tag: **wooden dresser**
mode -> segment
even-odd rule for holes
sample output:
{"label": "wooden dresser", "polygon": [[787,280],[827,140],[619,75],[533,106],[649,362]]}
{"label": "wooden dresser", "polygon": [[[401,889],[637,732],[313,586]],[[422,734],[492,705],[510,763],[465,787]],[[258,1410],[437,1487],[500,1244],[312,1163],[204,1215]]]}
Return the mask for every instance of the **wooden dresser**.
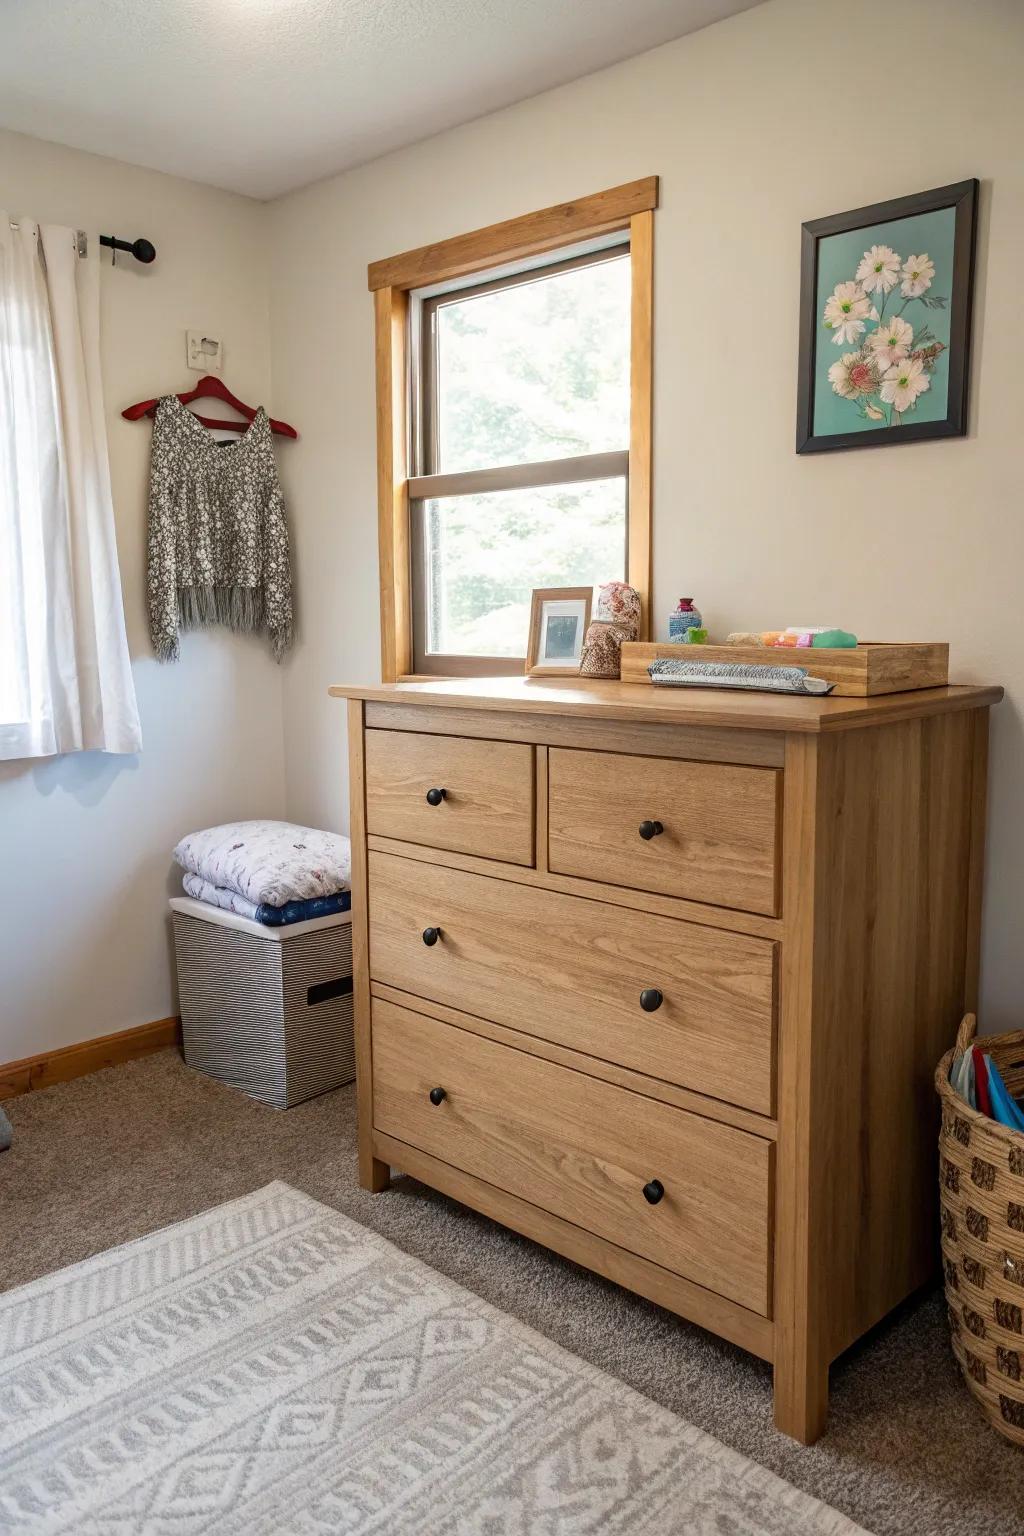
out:
{"label": "wooden dresser", "polygon": [[872,699],[821,699],[656,689],[652,686],[493,678],[331,689],[348,702],[361,1183],[380,1192],[396,1167],[774,1363],[776,1425],[801,1441],[812,1442],[825,1426],[829,1363],[932,1273],[937,1260],[934,1068],[977,994],[988,712],[1000,688],[942,687]]}

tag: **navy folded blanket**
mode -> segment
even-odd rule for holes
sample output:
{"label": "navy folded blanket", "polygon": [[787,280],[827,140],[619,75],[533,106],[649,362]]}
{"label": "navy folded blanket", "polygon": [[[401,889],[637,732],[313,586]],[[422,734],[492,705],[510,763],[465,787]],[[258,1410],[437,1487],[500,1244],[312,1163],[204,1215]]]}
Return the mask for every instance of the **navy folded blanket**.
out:
{"label": "navy folded blanket", "polygon": [[349,911],[352,898],[347,890],[332,895],[292,901],[280,906],[257,904],[255,921],[269,926],[281,926]]}

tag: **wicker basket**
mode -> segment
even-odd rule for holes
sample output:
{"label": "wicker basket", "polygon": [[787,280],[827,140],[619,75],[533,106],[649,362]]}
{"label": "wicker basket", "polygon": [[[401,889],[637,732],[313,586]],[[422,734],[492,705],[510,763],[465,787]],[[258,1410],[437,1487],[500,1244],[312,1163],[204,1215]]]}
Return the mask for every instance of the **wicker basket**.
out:
{"label": "wicker basket", "polygon": [[[1024,1446],[1024,1136],[966,1105],[948,1081],[952,1057],[972,1045],[976,1030],[976,1016],[968,1014],[960,1026],[955,1048],[940,1061],[935,1080],[942,1107],[940,1142],[940,1188],[943,1266],[953,1349],[968,1387],[995,1428],[1013,1443]],[[1024,1032],[983,1037],[984,1050],[992,1056],[1012,1096],[1024,1093]]]}

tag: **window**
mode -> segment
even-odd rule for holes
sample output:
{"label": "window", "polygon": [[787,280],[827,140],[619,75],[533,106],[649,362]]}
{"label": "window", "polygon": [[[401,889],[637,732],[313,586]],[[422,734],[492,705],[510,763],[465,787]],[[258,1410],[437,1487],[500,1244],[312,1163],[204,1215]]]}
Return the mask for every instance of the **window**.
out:
{"label": "window", "polygon": [[615,248],[530,272],[413,302],[412,313],[420,343],[413,429],[423,474],[410,483],[414,668],[417,673],[481,670],[481,660],[501,661],[502,669],[522,671],[532,588],[595,585],[627,574],[626,487],[629,437],[630,273],[628,246]]}
{"label": "window", "polygon": [[453,473],[559,459],[628,447],[630,277],[627,241],[596,253],[428,299],[423,303],[423,415],[429,425],[424,446],[424,473]]}
{"label": "window", "polygon": [[533,589],[630,580],[647,602],[649,581],[651,264],[656,178],[640,181],[370,266],[377,321],[378,468],[381,574],[382,671],[385,681],[414,674],[522,673]]}

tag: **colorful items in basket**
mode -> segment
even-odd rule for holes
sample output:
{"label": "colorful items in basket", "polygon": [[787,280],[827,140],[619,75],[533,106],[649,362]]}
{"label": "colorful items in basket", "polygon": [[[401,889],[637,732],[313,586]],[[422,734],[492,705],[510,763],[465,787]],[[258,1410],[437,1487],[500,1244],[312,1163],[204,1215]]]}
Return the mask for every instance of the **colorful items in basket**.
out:
{"label": "colorful items in basket", "polygon": [[619,678],[621,669],[621,646],[624,641],[638,640],[641,614],[641,600],[635,589],[623,582],[613,581],[599,587],[596,618],[589,625],[584,640],[580,664],[580,675],[601,678]]}
{"label": "colorful items in basket", "polygon": [[958,1094],[970,1107],[1015,1130],[1024,1131],[1024,1111],[1011,1095],[993,1058],[979,1046],[975,1044],[954,1057],[950,1067],[950,1083]]}
{"label": "colorful items in basket", "polygon": [[[1024,1034],[1017,1032],[976,1039],[976,1016],[968,1013],[961,1022],[954,1047],[941,1058],[934,1078],[941,1106],[939,1141],[939,1191],[941,1206],[941,1247],[952,1349],[967,1388],[993,1428],[1013,1444],[1024,1447],[1024,1378],[1020,1359],[1024,1252],[1021,1213],[1024,1208],[1024,1132],[985,1113],[978,1092],[981,1082],[972,1049],[978,1046],[985,1088],[991,1097],[993,1078],[989,1058],[998,1063],[1001,1082],[1024,1089],[1019,1065],[1024,1057]],[[969,1098],[971,1071],[976,1075],[974,1109]]]}
{"label": "colorful items in basket", "polygon": [[253,820],[224,824],[186,835],[177,845],[172,856],[184,872],[183,887],[189,896],[270,926],[282,926],[348,910],[351,858],[350,840],[342,835],[273,820]]}
{"label": "colorful items in basket", "polygon": [[725,645],[759,646],[781,648],[820,648],[843,649],[855,648],[858,644],[857,637],[850,632],[836,627],[816,627],[795,626],[782,630],[759,632],[733,632],[726,637]]}

